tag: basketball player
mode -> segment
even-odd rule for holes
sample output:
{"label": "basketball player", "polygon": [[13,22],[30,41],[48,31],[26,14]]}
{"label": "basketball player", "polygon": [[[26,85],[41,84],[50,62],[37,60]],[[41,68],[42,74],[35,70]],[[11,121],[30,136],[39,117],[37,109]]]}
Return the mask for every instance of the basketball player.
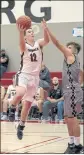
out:
{"label": "basketball player", "polygon": [[[23,135],[23,130],[25,125],[25,121],[32,103],[33,99],[34,96],[37,88],[38,88],[39,82],[39,74],[41,66],[42,60],[42,51],[43,47],[49,43],[49,40],[47,32],[46,32],[44,28],[44,38],[37,41],[34,40],[34,33],[32,29],[33,28],[26,29],[28,30],[22,29],[24,28],[19,25],[17,25],[19,33],[19,40],[20,48],[21,60],[20,69],[16,76],[17,76],[16,79],[17,83],[16,90],[16,94],[12,102],[10,103],[12,104],[10,112],[9,119],[12,121],[14,121],[15,108],[16,106],[19,102],[21,99],[24,102],[21,113],[21,119],[19,124],[17,128],[17,137],[20,139],[22,139]],[[26,39],[26,44],[25,42]]]}
{"label": "basketball player", "polygon": [[80,143],[80,127],[77,119],[77,115],[81,112],[82,112],[82,108],[81,106],[83,102],[83,93],[79,82],[80,70],[80,65],[78,57],[78,53],[79,53],[81,48],[79,44],[74,42],[70,42],[65,46],[62,45],[51,32],[47,26],[45,21],[44,24],[44,25],[52,41],[57,48],[62,52],[64,56],[63,71],[63,76],[62,78],[63,86],[64,102],[65,100],[64,107],[64,114],[68,129],[68,131],[70,138],[70,142],[69,140],[67,151],[66,149],[65,154],[73,154],[73,153],[77,154],[81,152],[82,152],[83,147],[82,146]]}

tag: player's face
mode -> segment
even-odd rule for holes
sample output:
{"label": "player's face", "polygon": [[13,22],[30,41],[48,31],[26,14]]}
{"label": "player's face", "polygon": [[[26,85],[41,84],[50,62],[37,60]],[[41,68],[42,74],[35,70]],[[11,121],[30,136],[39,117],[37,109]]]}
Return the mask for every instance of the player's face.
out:
{"label": "player's face", "polygon": [[69,45],[68,48],[73,52],[71,53],[77,54],[77,51],[75,47],[73,46],[75,45]]}
{"label": "player's face", "polygon": [[34,33],[32,29],[33,28],[31,28],[27,30],[26,33],[26,38],[32,40],[30,39],[34,39]]}

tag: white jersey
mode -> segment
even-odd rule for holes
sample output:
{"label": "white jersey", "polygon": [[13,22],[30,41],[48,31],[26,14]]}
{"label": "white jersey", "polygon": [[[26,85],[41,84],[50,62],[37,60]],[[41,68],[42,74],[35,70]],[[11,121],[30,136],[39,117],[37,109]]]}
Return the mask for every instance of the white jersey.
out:
{"label": "white jersey", "polygon": [[32,46],[26,43],[26,51],[23,52],[21,56],[21,60],[20,69],[18,73],[26,73],[32,75],[39,76],[40,68],[41,70],[42,56],[42,52],[38,42],[36,41],[34,44],[34,46]]}
{"label": "white jersey", "polygon": [[8,89],[7,90],[7,94],[8,94],[10,99],[12,99],[16,93],[16,90],[14,86],[13,85],[9,85]]}

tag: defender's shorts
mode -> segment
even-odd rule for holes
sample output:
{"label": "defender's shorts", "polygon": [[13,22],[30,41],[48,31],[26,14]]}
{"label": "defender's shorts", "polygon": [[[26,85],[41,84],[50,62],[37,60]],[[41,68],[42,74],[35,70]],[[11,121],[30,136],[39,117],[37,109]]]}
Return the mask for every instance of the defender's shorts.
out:
{"label": "defender's shorts", "polygon": [[81,90],[79,91],[75,91],[74,94],[72,92],[68,92],[64,94],[64,116],[71,117],[75,117],[84,110],[82,109],[83,99],[83,91]]}
{"label": "defender's shorts", "polygon": [[24,95],[22,100],[24,101],[28,101],[32,102],[34,98],[34,96],[38,88],[39,82],[39,76],[33,76],[28,74],[22,73],[21,74],[17,74],[16,77],[16,86],[21,86],[25,88],[26,89],[26,93]]}

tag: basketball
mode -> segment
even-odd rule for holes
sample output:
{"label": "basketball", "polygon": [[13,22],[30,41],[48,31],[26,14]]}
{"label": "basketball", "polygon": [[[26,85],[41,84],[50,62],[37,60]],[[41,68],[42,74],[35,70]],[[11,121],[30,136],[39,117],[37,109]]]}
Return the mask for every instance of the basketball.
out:
{"label": "basketball", "polygon": [[23,26],[23,28],[29,29],[31,26],[31,22],[32,22],[30,17],[28,16],[22,15],[24,16],[20,16],[16,21],[16,25],[17,24],[21,26]]}

